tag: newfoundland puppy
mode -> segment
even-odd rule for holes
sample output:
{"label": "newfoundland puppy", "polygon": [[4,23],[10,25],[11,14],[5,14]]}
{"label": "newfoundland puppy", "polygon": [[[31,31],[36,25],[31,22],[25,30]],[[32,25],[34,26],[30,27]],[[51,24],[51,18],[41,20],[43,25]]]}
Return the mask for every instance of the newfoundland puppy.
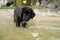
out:
{"label": "newfoundland puppy", "polygon": [[27,20],[28,22],[29,20],[34,18],[35,14],[33,10],[34,9],[32,9],[28,7],[16,7],[14,11],[14,21],[16,24],[16,26],[20,26],[20,23],[22,23],[22,26],[25,28],[27,24]]}

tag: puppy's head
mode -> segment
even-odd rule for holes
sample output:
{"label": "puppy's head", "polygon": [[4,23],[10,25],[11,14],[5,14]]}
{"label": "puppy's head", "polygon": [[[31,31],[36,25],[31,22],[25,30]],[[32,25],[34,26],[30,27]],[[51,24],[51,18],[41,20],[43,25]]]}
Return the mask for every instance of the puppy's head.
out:
{"label": "puppy's head", "polygon": [[27,21],[28,21],[35,16],[35,12],[34,14],[33,9],[26,7],[24,7],[23,10],[23,19]]}

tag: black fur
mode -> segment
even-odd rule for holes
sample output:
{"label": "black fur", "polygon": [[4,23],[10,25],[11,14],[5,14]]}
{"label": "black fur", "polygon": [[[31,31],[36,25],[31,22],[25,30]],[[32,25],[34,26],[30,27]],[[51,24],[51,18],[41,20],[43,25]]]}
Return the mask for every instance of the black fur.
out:
{"label": "black fur", "polygon": [[20,23],[22,23],[22,25],[24,28],[27,24],[27,20],[28,22],[31,18],[32,20],[35,15],[34,11],[32,11],[34,10],[28,7],[16,7],[16,9],[14,11],[14,22],[16,22],[16,26],[20,26]]}

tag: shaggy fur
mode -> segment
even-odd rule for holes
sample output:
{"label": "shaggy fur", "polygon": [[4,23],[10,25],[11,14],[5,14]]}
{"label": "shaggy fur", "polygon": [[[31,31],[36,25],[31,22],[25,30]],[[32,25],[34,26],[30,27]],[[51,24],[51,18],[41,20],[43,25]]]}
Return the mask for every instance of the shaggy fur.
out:
{"label": "shaggy fur", "polygon": [[31,18],[32,20],[35,15],[34,11],[32,11],[34,10],[28,7],[16,7],[16,9],[14,11],[14,22],[16,22],[16,26],[20,26],[20,23],[22,23],[22,25],[24,28],[27,24],[27,20],[28,22]]}

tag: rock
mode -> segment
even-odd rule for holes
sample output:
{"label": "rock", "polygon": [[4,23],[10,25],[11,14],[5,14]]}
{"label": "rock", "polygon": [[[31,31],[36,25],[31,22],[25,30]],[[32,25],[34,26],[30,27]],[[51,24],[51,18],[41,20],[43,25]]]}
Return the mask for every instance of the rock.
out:
{"label": "rock", "polygon": [[47,3],[46,0],[42,0],[41,2],[41,6],[46,6]]}
{"label": "rock", "polygon": [[41,4],[38,2],[36,2],[36,6],[39,6]]}
{"label": "rock", "polygon": [[55,5],[55,4],[52,3],[45,6],[46,9],[49,9],[50,12],[57,12]]}
{"label": "rock", "polygon": [[55,6],[60,7],[60,2],[57,2],[55,5]]}
{"label": "rock", "polygon": [[60,10],[60,2],[57,2],[55,5],[55,6],[59,12]]}
{"label": "rock", "polygon": [[46,7],[51,9],[55,9],[55,4],[51,3],[52,4],[48,4]]}

